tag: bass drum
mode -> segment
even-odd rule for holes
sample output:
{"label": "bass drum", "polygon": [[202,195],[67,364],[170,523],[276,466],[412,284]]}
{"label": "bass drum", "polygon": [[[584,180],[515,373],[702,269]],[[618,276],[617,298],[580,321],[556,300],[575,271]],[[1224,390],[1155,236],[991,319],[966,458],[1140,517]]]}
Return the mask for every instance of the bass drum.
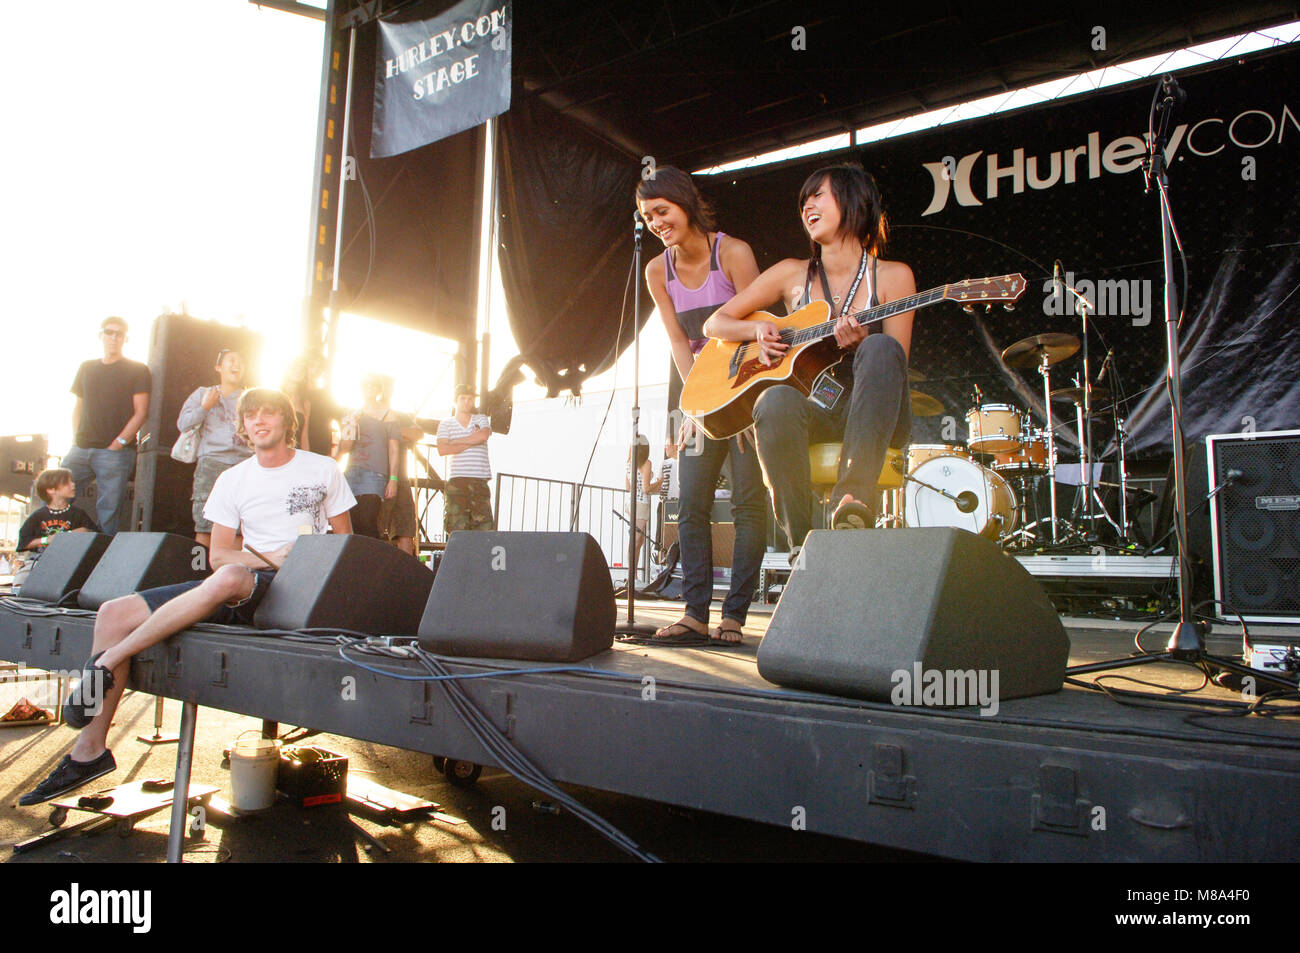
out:
{"label": "bass drum", "polygon": [[911,528],[926,527],[945,527],[962,528],[995,541],[1014,530],[1018,521],[1019,504],[1014,491],[1002,476],[970,460],[953,457],[939,457],[924,463],[911,474],[906,487],[905,525]]}
{"label": "bass drum", "polygon": [[913,473],[922,465],[932,459],[939,457],[957,457],[969,459],[971,455],[964,445],[954,444],[913,444],[908,447],[908,458],[907,473]]}

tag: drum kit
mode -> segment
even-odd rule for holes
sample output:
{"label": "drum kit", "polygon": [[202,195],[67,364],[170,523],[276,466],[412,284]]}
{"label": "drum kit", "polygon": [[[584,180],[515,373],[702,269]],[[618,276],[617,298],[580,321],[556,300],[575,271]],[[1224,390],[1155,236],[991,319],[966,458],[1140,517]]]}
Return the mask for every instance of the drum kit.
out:
{"label": "drum kit", "polygon": [[[1010,548],[1039,549],[1096,542],[1099,521],[1109,522],[1121,544],[1128,542],[1127,483],[1124,465],[1124,424],[1106,386],[1096,382],[1087,390],[1075,379],[1075,386],[1051,389],[1051,369],[1071,359],[1081,348],[1080,338],[1070,333],[1043,333],[1019,340],[1001,352],[1007,367],[1037,371],[1043,379],[1046,425],[1037,428],[1031,415],[1014,404],[985,402],[977,385],[973,389],[973,404],[965,415],[968,433],[965,444],[913,444],[908,450],[904,488],[903,523],[909,527],[953,527],[967,529]],[[1119,453],[1119,484],[1100,484],[1090,444],[1091,418],[1111,417]],[[1053,401],[1073,404],[1079,449],[1078,467],[1058,464],[1057,424],[1052,412]],[[911,390],[914,416],[937,416],[944,406],[930,394]],[[1078,486],[1070,520],[1058,517],[1055,490],[1058,484]],[[1096,489],[1102,485],[1119,488],[1120,521],[1112,519]],[[1048,513],[1039,515],[1037,501],[1044,483],[1049,497]],[[909,372],[910,383],[922,382],[924,377],[914,370]]]}

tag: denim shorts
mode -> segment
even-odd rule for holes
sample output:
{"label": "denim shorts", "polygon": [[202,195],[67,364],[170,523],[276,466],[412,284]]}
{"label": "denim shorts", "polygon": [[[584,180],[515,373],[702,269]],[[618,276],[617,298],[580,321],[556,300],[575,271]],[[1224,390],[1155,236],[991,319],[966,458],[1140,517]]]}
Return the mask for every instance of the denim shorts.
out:
{"label": "denim shorts", "polygon": [[386,476],[364,468],[349,468],[345,473],[345,479],[354,496],[369,495],[383,496],[388,480]]}
{"label": "denim shorts", "polygon": [[[207,617],[200,621],[218,624],[252,626],[255,611],[268,590],[275,574],[273,570],[252,570],[256,579],[254,590],[248,598],[235,605],[224,604],[218,607]],[[202,580],[142,590],[138,595],[146,601],[152,615],[164,604],[198,587]]]}

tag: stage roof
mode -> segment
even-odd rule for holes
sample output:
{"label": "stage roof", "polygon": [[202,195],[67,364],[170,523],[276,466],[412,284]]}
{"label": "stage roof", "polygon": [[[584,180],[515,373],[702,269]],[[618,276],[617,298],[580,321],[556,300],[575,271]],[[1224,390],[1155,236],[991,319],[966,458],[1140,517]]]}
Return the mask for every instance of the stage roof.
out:
{"label": "stage roof", "polygon": [[[1072,6],[1039,3],[814,3],[798,0],[741,3],[626,0],[551,0],[514,4],[516,89],[560,110],[631,156],[654,155],[693,170],[962,102],[1296,19],[1294,3],[1202,0],[1180,3],[1109,2]],[[1104,29],[1105,50],[1094,49],[1098,26]]]}

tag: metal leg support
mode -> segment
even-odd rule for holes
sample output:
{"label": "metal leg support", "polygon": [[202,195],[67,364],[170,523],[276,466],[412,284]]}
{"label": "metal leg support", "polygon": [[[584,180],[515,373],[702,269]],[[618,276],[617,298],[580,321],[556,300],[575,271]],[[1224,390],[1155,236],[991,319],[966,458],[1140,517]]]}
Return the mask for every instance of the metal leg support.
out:
{"label": "metal leg support", "polygon": [[187,806],[195,739],[197,712],[197,702],[183,702],[173,794],[173,798],[166,861],[170,863],[181,863],[182,851],[188,823]]}

